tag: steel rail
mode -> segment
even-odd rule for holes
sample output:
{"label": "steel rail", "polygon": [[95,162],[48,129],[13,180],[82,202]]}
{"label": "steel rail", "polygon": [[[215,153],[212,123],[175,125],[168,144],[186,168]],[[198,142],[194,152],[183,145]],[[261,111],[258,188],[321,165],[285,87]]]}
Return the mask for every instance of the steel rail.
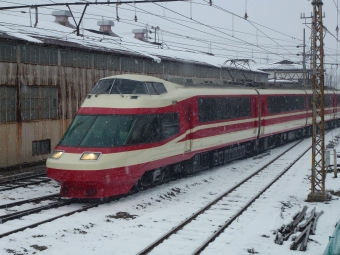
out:
{"label": "steel rail", "polygon": [[[42,177],[46,177],[46,174],[36,174],[27,176],[24,177],[16,178],[4,181],[2,181],[0,182],[0,186],[7,185],[5,184],[10,184],[17,181],[21,181],[24,180],[37,178]],[[9,178],[10,178],[10,176],[6,177]]]}
{"label": "steel rail", "polygon": [[22,187],[25,187],[31,185],[35,185],[40,183],[49,182],[52,180],[50,179],[44,179],[46,180],[33,181],[18,185],[14,184],[13,185],[15,186],[8,186],[11,184],[0,185],[0,186],[4,186],[7,185],[7,187],[5,188],[0,188],[0,191],[3,191],[10,190]]}
{"label": "steel rail", "polygon": [[60,197],[59,193],[54,193],[56,194],[53,194],[45,196],[29,199],[16,202],[0,205],[0,209],[4,209],[9,208],[16,206],[18,206],[29,203],[34,202],[36,202],[50,199],[56,197]]}
{"label": "steel rail", "polygon": [[[203,213],[209,209],[223,198],[235,190],[250,179],[252,178],[262,171],[278,159],[296,146],[304,140],[301,140],[295,144],[276,157],[258,170],[250,175],[221,195],[201,209],[188,218],[164,235],[137,254],[139,255],[143,255],[147,254],[164,241],[177,232],[196,218]],[[239,212],[238,211],[238,216],[234,216],[235,220],[253,201],[255,201],[259,194],[255,199],[248,203],[246,207]],[[269,187],[267,186],[264,191],[261,192],[261,194]],[[219,229],[220,233],[224,230]],[[273,183],[279,178],[278,176]],[[281,176],[284,174],[280,174],[280,178]],[[210,237],[209,240],[213,240]],[[202,244],[200,248],[204,246]],[[206,247],[205,245],[202,251]],[[233,222],[231,221],[229,225]],[[217,236],[213,238],[214,240]],[[310,149],[309,147],[307,151]],[[283,171],[286,172],[287,170]]]}
{"label": "steel rail", "polygon": [[[72,215],[76,213],[82,212],[87,210],[98,206],[102,204],[108,203],[120,199],[118,198],[126,197],[126,195],[121,195],[109,199],[88,205],[84,206],[80,209],[75,210],[64,214],[47,219],[30,225],[26,226],[0,234],[0,238],[22,231],[23,231],[28,228],[33,228],[38,226],[55,220],[60,218]],[[76,201],[77,201],[77,199],[71,199],[69,200]]]}
{"label": "steel rail", "polygon": [[97,207],[99,205],[103,203],[101,202],[102,203],[97,203],[86,206],[80,209],[69,212],[43,221],[39,222],[26,226],[10,231],[2,234],[0,234],[0,238],[22,231],[28,228],[33,228],[48,222],[50,222],[63,217],[68,216],[69,216],[76,213],[85,211],[91,208]]}
{"label": "steel rail", "polygon": [[0,224],[2,224],[10,220],[18,219],[24,216],[26,216],[32,214],[37,213],[43,210],[61,207],[62,206],[68,205],[74,202],[76,200],[74,199],[65,199],[67,200],[63,200],[59,201],[46,205],[34,208],[21,211],[12,213],[10,214],[0,216]]}
{"label": "steel rail", "polygon": [[133,4],[148,3],[167,2],[183,2],[187,0],[153,0],[139,1],[135,1],[131,0],[129,1],[115,1],[111,2],[111,1],[100,2],[94,1],[96,2],[80,2],[60,3],[49,4],[29,5],[12,6],[4,7],[0,7],[0,10],[6,10],[22,8],[35,8],[42,7],[59,6],[63,6],[82,5],[82,6],[89,5],[106,5],[115,4],[119,5],[124,4]]}
{"label": "steel rail", "polygon": [[254,203],[265,191],[269,188],[280,178],[299,160],[310,150],[312,146],[311,146],[307,149],[296,159],[284,170],[271,182],[257,195],[250,201],[240,210],[222,226],[210,237],[192,254],[196,255],[199,254],[212,242],[231,224],[246,210],[248,209],[250,205]]}

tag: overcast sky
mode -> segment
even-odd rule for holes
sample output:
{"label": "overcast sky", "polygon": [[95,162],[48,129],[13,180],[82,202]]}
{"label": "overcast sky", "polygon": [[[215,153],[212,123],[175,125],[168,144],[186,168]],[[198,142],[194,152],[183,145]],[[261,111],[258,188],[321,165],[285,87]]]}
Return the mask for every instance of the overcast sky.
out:
{"label": "overcast sky", "polygon": [[[181,50],[188,50],[212,53],[227,58],[252,58],[259,64],[263,64],[284,59],[295,61],[301,61],[303,57],[295,55],[302,52],[302,47],[297,49],[297,45],[302,45],[303,29],[306,28],[306,50],[309,50],[310,40],[310,24],[304,25],[305,22],[311,23],[311,19],[300,19],[300,14],[304,12],[306,17],[310,16],[313,9],[310,1],[302,0],[212,0],[213,6],[208,5],[209,0],[195,0],[191,2],[151,3],[120,5],[118,9],[119,22],[116,21],[116,5],[100,5],[88,7],[81,27],[86,28],[98,29],[97,20],[112,20],[116,23],[113,31],[122,36],[133,36],[132,29],[145,27],[147,25],[160,28],[159,39],[163,43],[163,47]],[[336,31],[338,11],[336,7],[338,0],[324,0],[323,10],[325,13],[324,24],[330,32],[325,35],[325,51],[327,63],[337,63],[337,50]],[[22,4],[34,4],[76,2],[68,0],[0,0],[0,6],[8,6]],[[39,23],[53,21],[54,17],[50,15],[53,10],[67,10],[66,6],[39,8]],[[0,11],[1,20],[9,20],[22,15],[28,16],[28,9],[24,9],[25,13],[21,13],[21,8],[14,11]],[[70,6],[78,22],[83,7],[78,6]],[[149,34],[150,40],[154,41],[154,34]],[[243,19],[246,11],[249,19]],[[327,68],[336,68],[328,64]],[[137,22],[133,21],[136,14]]]}

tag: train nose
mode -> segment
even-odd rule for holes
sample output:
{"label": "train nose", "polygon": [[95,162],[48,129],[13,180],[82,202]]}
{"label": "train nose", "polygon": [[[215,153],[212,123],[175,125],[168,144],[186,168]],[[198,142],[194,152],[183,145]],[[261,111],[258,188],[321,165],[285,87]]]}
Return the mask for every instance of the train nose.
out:
{"label": "train nose", "polygon": [[61,196],[70,197],[74,197],[75,195],[78,197],[84,197],[91,198],[96,197],[96,196],[98,193],[98,188],[96,183],[82,183],[81,185],[77,184],[63,183],[60,190],[60,194]]}
{"label": "train nose", "polygon": [[93,197],[97,195],[97,189],[93,188],[89,188],[85,190],[84,193],[86,194],[83,194],[87,197]]}
{"label": "train nose", "polygon": [[67,195],[69,191],[68,187],[66,186],[62,186],[60,190],[60,194],[63,196],[67,196]]}

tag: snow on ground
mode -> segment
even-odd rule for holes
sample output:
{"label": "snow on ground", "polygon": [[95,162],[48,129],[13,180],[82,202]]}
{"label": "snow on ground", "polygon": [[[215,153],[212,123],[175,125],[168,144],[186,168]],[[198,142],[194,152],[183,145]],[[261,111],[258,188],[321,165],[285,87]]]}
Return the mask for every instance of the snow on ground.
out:
{"label": "snow on ground", "polygon": [[[291,145],[287,145],[271,151],[271,154],[259,159],[248,159],[239,161],[156,187],[122,199],[79,213],[50,222],[0,239],[0,254],[79,254],[83,255],[94,254],[135,254],[157,239],[207,203],[249,175]],[[291,217],[306,204],[309,212],[315,206],[317,213],[323,209],[324,213],[319,219],[315,236],[310,236],[313,240],[308,243],[307,250],[304,254],[322,254],[328,242],[328,237],[332,235],[336,223],[340,218],[339,212],[340,200],[335,197],[331,201],[324,203],[305,203],[310,187],[310,181],[307,177],[310,175],[311,151],[293,166],[294,167],[266,192],[235,222],[210,245],[206,249],[202,254],[249,254],[247,249],[253,249],[260,254],[296,254],[300,251],[290,251],[291,238],[282,245],[275,244],[273,232],[283,224],[291,222]],[[339,190],[339,179],[332,178],[332,174],[327,174],[326,187]],[[32,216],[23,217],[21,220],[6,222],[6,229],[10,226],[29,219],[30,224],[34,219],[39,221],[39,215],[46,214],[46,212]],[[311,139],[307,139],[295,148],[298,155],[311,144]],[[177,254],[176,247],[171,250],[164,250],[163,254]],[[327,134],[326,141],[330,140],[338,131]]]}
{"label": "snow on ground", "polygon": [[59,193],[60,187],[58,183],[52,180],[53,181],[40,183],[39,185],[28,185],[28,186],[10,190],[0,192],[0,205],[7,204],[19,201],[37,197]]}

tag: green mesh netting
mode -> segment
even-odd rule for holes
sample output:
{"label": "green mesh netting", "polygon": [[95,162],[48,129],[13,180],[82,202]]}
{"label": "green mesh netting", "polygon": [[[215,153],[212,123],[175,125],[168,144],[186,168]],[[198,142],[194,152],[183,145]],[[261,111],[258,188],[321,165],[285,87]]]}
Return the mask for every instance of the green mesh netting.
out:
{"label": "green mesh netting", "polygon": [[329,242],[323,254],[324,255],[340,255],[340,221],[339,221],[334,231],[333,235],[329,237]]}

